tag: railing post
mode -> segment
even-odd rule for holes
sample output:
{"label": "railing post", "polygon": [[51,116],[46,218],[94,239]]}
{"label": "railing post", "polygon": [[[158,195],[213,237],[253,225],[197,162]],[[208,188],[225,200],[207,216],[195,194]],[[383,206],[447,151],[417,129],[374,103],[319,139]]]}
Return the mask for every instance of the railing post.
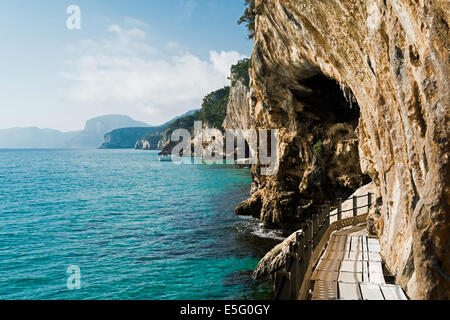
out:
{"label": "railing post", "polygon": [[275,275],[274,283],[275,291],[275,299],[280,300],[289,300],[291,291],[290,286],[291,282],[290,275],[288,272],[284,272],[280,271],[282,272],[276,272]]}
{"label": "railing post", "polygon": [[311,221],[312,225],[311,229],[312,229],[311,235],[311,239],[312,241],[311,246],[312,250],[314,250],[314,246],[316,234],[317,227],[316,222],[315,214],[312,214]]}
{"label": "railing post", "polygon": [[358,212],[357,203],[357,197],[355,196],[353,196],[353,217],[356,217],[358,215],[357,210]]}
{"label": "railing post", "polygon": [[313,233],[313,248],[314,250],[320,241],[320,229],[321,231],[320,224],[321,226],[320,219],[320,215],[318,214],[314,214],[313,217],[314,224]]}
{"label": "railing post", "polygon": [[297,254],[295,253],[295,249],[296,245],[295,244],[291,242],[289,245],[289,253],[290,259],[293,259],[290,270],[285,270],[290,273],[290,278],[291,282],[290,289],[291,289],[290,296],[291,299],[295,299],[296,297],[297,283],[296,284],[297,274]]}
{"label": "railing post", "polygon": [[314,227],[313,220],[310,220],[309,223],[309,248],[310,246],[309,254],[309,258],[311,258],[313,250],[314,250],[314,241],[313,243],[314,235]]}
{"label": "railing post", "polygon": [[342,216],[342,199],[339,198],[338,201],[337,215],[337,219],[338,221],[341,220]]}
{"label": "railing post", "polygon": [[325,223],[325,228],[327,229],[329,227],[330,223],[330,218],[329,216],[331,212],[330,207],[330,202],[326,202],[325,212],[326,212],[324,221]]}
{"label": "railing post", "polygon": [[310,264],[309,263],[310,254],[311,250],[310,249],[311,244],[310,233],[311,235],[310,227],[308,223],[304,223],[302,227],[303,230],[305,235],[304,248],[303,247],[304,252],[303,257],[306,265]]}
{"label": "railing post", "polygon": [[298,266],[297,273],[297,277],[295,280],[299,287],[300,289],[303,282],[304,274],[305,270],[304,249],[305,240],[304,242],[304,232],[297,232],[296,235],[296,240],[298,245],[298,249],[297,251],[298,255],[297,260]]}
{"label": "railing post", "polygon": [[371,205],[372,200],[371,197],[372,199],[371,195],[372,195],[369,191],[367,197],[368,195],[368,210],[370,210],[372,203]]}

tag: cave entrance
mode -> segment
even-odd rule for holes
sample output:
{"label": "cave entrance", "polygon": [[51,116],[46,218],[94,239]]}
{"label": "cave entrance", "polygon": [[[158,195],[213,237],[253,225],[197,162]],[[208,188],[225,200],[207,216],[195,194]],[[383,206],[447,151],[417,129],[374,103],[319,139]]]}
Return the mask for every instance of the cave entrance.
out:
{"label": "cave entrance", "polygon": [[306,203],[311,200],[318,204],[328,201],[334,203],[339,198],[346,199],[360,187],[370,182],[370,178],[361,172],[359,157],[357,128],[360,116],[360,108],[350,88],[342,88],[337,81],[328,77],[321,72],[309,78],[299,80],[297,87],[289,89],[297,102],[297,119],[306,137],[313,137],[311,147],[314,160],[308,165],[313,169],[307,185],[300,188],[301,197]]}
{"label": "cave entrance", "polygon": [[295,89],[290,89],[293,95],[304,107],[301,115],[306,120],[315,120],[320,122],[335,123],[351,123],[356,126],[360,115],[360,110],[355,98],[350,89],[346,89],[342,90],[337,81],[328,77],[321,73],[306,79],[299,80],[299,87]]}

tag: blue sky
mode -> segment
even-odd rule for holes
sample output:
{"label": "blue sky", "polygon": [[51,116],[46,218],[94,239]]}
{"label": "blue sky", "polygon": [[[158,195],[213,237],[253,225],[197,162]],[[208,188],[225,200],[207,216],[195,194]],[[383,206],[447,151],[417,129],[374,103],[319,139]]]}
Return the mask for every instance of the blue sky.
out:
{"label": "blue sky", "polygon": [[[65,131],[81,129],[88,118],[104,114],[119,113],[156,125],[193,108],[199,108],[204,94],[228,84],[227,76],[230,65],[251,52],[252,42],[247,39],[245,27],[236,24],[244,9],[244,0],[86,0],[82,1],[40,0],[5,0],[0,2],[0,37],[2,45],[0,52],[0,128],[36,126],[43,128],[53,128]],[[66,26],[68,5],[78,5],[81,10],[81,30],[69,30]]]}

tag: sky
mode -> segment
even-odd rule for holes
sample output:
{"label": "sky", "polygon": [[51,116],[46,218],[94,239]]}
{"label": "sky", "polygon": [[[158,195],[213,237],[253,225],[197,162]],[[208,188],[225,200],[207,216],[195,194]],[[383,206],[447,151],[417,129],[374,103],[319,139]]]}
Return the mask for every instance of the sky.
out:
{"label": "sky", "polygon": [[[252,42],[248,40],[245,26],[238,26],[237,21],[245,9],[243,0],[39,0],[1,0],[0,5],[0,129],[15,127],[38,127],[70,131],[82,129],[87,119],[108,114],[123,114],[152,125],[158,125],[190,110],[200,108],[203,97],[210,92],[230,84],[228,79],[230,66],[240,59],[251,56]],[[80,29],[68,29],[67,21],[71,15],[67,13],[67,8],[73,4],[80,8]]]}

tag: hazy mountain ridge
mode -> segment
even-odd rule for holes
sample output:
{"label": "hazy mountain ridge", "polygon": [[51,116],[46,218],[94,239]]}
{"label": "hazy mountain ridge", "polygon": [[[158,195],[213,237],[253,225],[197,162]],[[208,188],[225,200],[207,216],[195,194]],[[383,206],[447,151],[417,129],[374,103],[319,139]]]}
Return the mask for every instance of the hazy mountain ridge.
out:
{"label": "hazy mountain ridge", "polygon": [[[191,119],[199,120],[198,115],[201,109],[196,109],[189,111],[182,115],[175,118],[159,127],[155,128],[155,130],[150,131],[140,137],[135,142],[134,148],[138,149],[149,150],[161,149],[168,143],[168,138],[172,132],[176,129],[183,128],[187,129],[186,125],[182,125],[186,122],[186,119]],[[192,121],[192,127],[193,125],[193,120]]]}
{"label": "hazy mountain ridge", "polygon": [[87,121],[83,130],[70,132],[62,132],[58,130],[50,129],[42,129],[35,127],[17,128],[4,129],[0,130],[0,148],[97,148],[103,143],[105,134],[115,129],[127,127],[151,127],[143,122],[137,121],[125,115],[106,115],[93,118]]}

